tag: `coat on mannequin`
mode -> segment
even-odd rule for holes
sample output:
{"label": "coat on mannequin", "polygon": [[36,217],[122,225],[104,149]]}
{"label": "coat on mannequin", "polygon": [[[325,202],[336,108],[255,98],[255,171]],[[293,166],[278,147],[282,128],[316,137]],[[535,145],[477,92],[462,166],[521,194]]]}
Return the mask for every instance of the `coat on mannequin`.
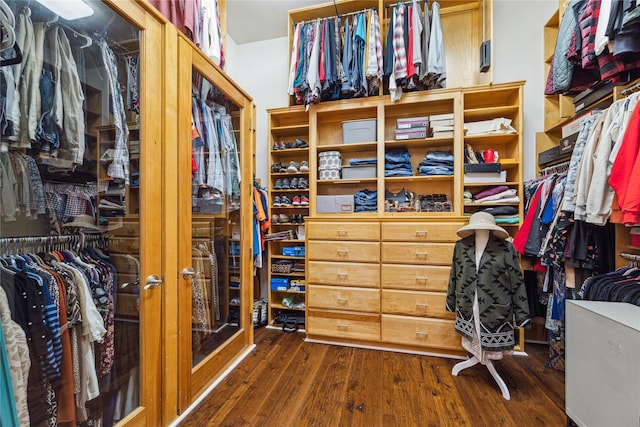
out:
{"label": "coat on mannequin", "polygon": [[511,242],[505,240],[509,235],[504,229],[496,225],[494,217],[490,214],[483,212],[477,212],[470,217],[469,224],[459,229],[457,234],[462,238],[455,244],[446,303],[446,310],[456,313],[455,331],[462,336],[462,345],[472,355],[470,359],[455,366],[453,370],[454,376],[461,370],[479,363],[486,366],[499,384],[505,398],[510,399],[508,389],[493,367],[492,360],[501,359],[504,353],[510,353],[515,345],[514,325],[524,326],[530,321],[528,300],[517,253]]}

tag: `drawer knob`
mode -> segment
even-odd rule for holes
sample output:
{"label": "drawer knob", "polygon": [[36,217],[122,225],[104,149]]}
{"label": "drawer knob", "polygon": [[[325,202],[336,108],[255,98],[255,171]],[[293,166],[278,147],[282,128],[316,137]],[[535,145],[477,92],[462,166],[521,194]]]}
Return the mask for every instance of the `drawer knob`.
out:
{"label": "drawer knob", "polygon": [[348,299],[343,297],[338,297],[337,300],[340,304],[346,304],[348,301]]}
{"label": "drawer knob", "polygon": [[336,230],[336,234],[339,236],[346,236],[348,233],[348,231],[346,230],[339,229],[341,230]]}
{"label": "drawer knob", "polygon": [[420,331],[416,331],[416,335],[419,336],[427,336],[430,335],[426,332]]}
{"label": "drawer knob", "polygon": [[416,252],[416,257],[419,258],[426,258],[428,254],[427,252]]}
{"label": "drawer knob", "polygon": [[348,278],[348,273],[340,272],[338,272],[337,275],[339,279],[344,279]]}
{"label": "drawer knob", "polygon": [[348,327],[349,325],[345,323],[338,323],[337,326],[339,329],[348,329]]}
{"label": "drawer knob", "polygon": [[428,231],[424,230],[419,230],[415,232],[416,237],[426,237]]}
{"label": "drawer knob", "polygon": [[417,282],[427,282],[428,278],[426,277],[417,276],[416,279]]}
{"label": "drawer knob", "polygon": [[343,256],[347,255],[348,254],[348,250],[344,249],[338,249],[337,252],[338,255]]}
{"label": "drawer knob", "polygon": [[428,304],[420,303],[416,303],[416,307],[419,308],[427,308],[428,306]]}

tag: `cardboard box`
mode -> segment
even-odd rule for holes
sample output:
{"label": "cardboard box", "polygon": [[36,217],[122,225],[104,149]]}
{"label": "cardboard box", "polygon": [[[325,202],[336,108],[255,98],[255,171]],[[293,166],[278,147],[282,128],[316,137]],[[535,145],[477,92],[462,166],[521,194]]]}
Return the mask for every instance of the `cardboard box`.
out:
{"label": "cardboard box", "polygon": [[582,125],[583,121],[594,113],[590,111],[576,118],[570,122],[562,126],[561,137],[562,138],[570,137],[569,136],[580,132]]}
{"label": "cardboard box", "polygon": [[397,119],[396,129],[405,129],[414,128],[429,127],[429,116],[424,117],[406,118],[401,118]]}
{"label": "cardboard box", "polygon": [[377,142],[377,119],[369,119],[365,120],[360,120],[342,121],[342,127],[343,143],[346,144],[356,143],[373,142]]}
{"label": "cardboard box", "polygon": [[342,179],[377,178],[377,165],[369,165],[367,166],[343,166],[342,171]]}
{"label": "cardboard box", "polygon": [[318,195],[316,198],[316,213],[323,213],[337,214],[341,213],[354,213],[354,195]]}
{"label": "cardboard box", "polygon": [[415,127],[417,128],[401,129],[395,129],[395,139],[397,140],[420,139],[425,139],[428,135],[427,127]]}
{"label": "cardboard box", "polygon": [[497,173],[478,173],[464,174],[464,184],[483,183],[499,183],[506,182],[506,171],[502,171]]}

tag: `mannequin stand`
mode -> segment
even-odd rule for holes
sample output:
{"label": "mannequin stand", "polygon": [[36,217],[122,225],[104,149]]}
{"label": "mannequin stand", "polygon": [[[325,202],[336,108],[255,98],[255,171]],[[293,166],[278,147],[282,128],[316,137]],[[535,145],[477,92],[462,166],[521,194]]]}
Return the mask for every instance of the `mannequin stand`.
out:
{"label": "mannequin stand", "polygon": [[[488,357],[484,358],[484,353],[481,353],[481,357],[474,355],[469,359],[455,365],[452,370],[452,375],[457,376],[460,371],[473,366],[479,363],[485,365],[497,383],[501,391],[503,396],[506,400],[510,400],[510,393],[505,383],[496,370],[492,360]],[[476,269],[480,262],[481,258],[489,239],[490,231],[488,230],[475,230],[476,252]],[[476,319],[476,330],[479,330],[480,325],[479,325],[477,309],[477,295],[474,304],[474,316]]]}
{"label": "mannequin stand", "polygon": [[[488,370],[491,374],[498,385],[501,391],[503,396],[506,400],[510,400],[510,393],[503,379],[499,375],[496,370],[492,360],[487,360],[484,364]],[[457,376],[459,372],[473,366],[481,362],[474,356],[469,359],[458,363],[453,367],[452,371],[452,375]]]}

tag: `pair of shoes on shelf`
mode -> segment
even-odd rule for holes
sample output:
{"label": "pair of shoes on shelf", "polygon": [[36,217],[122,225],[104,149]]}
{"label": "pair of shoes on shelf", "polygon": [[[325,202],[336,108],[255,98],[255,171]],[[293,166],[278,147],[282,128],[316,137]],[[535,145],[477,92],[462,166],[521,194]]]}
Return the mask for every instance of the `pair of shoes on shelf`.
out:
{"label": "pair of shoes on shelf", "polygon": [[308,143],[304,140],[296,138],[293,144],[293,148],[305,148],[309,147]]}
{"label": "pair of shoes on shelf", "polygon": [[273,207],[293,206],[293,203],[291,199],[287,196],[274,196],[273,203]]}
{"label": "pair of shoes on shelf", "polygon": [[271,168],[271,172],[274,173],[282,173],[287,172],[287,167],[283,165],[279,162],[275,162],[277,163],[272,164]]}
{"label": "pair of shoes on shelf", "polygon": [[278,178],[275,182],[273,188],[279,190],[290,189],[291,187],[290,181],[286,178],[282,179]]}
{"label": "pair of shoes on shelf", "polygon": [[295,173],[300,172],[300,166],[297,162],[293,161],[290,161],[287,167],[287,172]]}
{"label": "pair of shoes on shelf", "polygon": [[305,195],[297,195],[293,197],[292,204],[294,206],[308,206],[309,204],[309,200],[307,196]]}
{"label": "pair of shoes on shelf", "polygon": [[293,214],[291,217],[290,222],[295,223],[304,223],[305,219],[304,219],[305,217],[301,214]]}
{"label": "pair of shoes on shelf", "polygon": [[308,143],[304,140],[297,138],[293,142],[275,141],[272,147],[272,150],[295,149],[293,148],[305,148],[309,147]]}

